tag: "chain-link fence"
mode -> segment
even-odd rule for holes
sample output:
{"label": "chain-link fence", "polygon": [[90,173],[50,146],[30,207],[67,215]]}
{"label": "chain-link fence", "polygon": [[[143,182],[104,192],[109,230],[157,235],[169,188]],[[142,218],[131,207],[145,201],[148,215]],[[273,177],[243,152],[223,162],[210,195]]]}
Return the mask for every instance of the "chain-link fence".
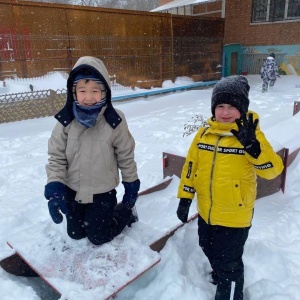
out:
{"label": "chain-link fence", "polygon": [[[203,18],[195,16],[177,16],[169,14],[110,9],[18,1],[0,0],[0,80],[8,77],[25,78],[40,77],[54,71],[69,72],[79,57],[88,55],[100,58],[104,61],[110,75],[115,77],[120,88],[137,86],[143,88],[160,87],[165,80],[174,80],[178,77],[187,76],[199,81],[219,79],[221,70],[218,66],[222,65],[222,55],[224,24],[224,20],[215,18]],[[62,106],[61,98],[63,94],[52,91],[42,91],[32,95],[6,96],[0,102],[0,122],[6,122],[51,115]],[[21,101],[15,99],[21,97],[27,100]]]}
{"label": "chain-link fence", "polygon": [[[250,74],[260,74],[260,71],[262,66],[269,54],[253,53],[245,53],[247,54],[243,54],[243,66],[242,70],[247,73]],[[279,67],[282,62],[283,62],[284,56],[286,55],[285,53],[281,54],[276,54],[276,62]]]}
{"label": "chain-link fence", "polygon": [[217,67],[221,63],[222,39],[211,37],[179,37],[169,38],[147,37],[143,38],[137,37],[125,38],[90,36],[86,37],[54,36],[33,36],[6,34],[0,34],[0,80],[9,77],[29,78],[41,76],[53,71],[69,72],[79,57],[86,55],[94,56],[102,59],[111,75],[117,77],[118,83],[126,86],[137,85],[137,82],[152,81],[159,87],[164,80],[173,79],[180,76],[206,75],[212,78],[218,72]]}
{"label": "chain-link fence", "polygon": [[42,117],[51,116],[55,114],[58,110],[62,108],[65,103],[66,99],[66,90],[59,90],[55,91],[51,90],[45,90],[39,91],[18,93],[12,94],[0,95],[0,123],[4,123]]}
{"label": "chain-link fence", "polygon": [[97,57],[102,59],[111,75],[116,75],[119,84],[126,86],[135,85],[139,82],[151,81],[157,86],[165,80],[173,80],[179,76],[207,75],[216,73],[215,66],[221,64],[222,54],[224,23],[224,19],[204,18],[193,16],[181,16],[168,14],[87,7],[18,1],[0,0],[0,80],[7,76],[16,76],[20,78],[40,77],[52,71],[64,71],[69,72],[79,57],[88,55]]}

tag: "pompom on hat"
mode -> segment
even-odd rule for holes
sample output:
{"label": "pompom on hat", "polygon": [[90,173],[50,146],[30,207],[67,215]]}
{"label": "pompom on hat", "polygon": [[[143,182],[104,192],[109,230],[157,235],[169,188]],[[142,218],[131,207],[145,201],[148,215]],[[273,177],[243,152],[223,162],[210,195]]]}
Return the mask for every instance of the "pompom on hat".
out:
{"label": "pompom on hat", "polygon": [[249,104],[249,97],[248,99],[250,87],[247,80],[244,76],[236,76],[234,77],[224,78],[215,85],[213,89],[211,101],[211,107],[212,115],[215,116],[215,110],[217,105],[224,104],[229,104],[234,107],[238,109],[242,116],[246,114],[248,110]]}

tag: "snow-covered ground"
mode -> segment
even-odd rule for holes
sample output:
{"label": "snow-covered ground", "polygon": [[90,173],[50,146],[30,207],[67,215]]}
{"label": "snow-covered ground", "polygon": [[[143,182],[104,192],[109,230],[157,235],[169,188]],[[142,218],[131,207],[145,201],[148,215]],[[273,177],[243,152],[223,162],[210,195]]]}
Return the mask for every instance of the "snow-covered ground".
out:
{"label": "snow-covered ground", "polygon": [[[288,169],[285,193],[279,192],[273,195],[262,198],[257,201],[252,227],[246,244],[244,257],[245,267],[245,293],[250,300],[300,300],[300,154]],[[0,124],[0,150],[1,154],[0,167],[0,260],[14,253],[5,242],[18,231],[49,219],[47,203],[43,196],[44,186],[46,181],[45,166],[47,162],[47,142],[55,123],[54,117],[43,118],[4,124]],[[129,127],[136,141],[136,158],[142,191],[162,181],[162,152],[167,152],[185,155],[194,134],[183,138],[184,125],[191,122],[194,115],[210,116],[210,100],[212,88],[193,90],[114,103],[114,105],[125,113]],[[196,222],[190,222],[177,231],[161,252],[161,262],[118,294],[117,300],[154,300],[194,299],[209,300],[214,298],[215,287],[208,282],[209,264],[198,245]],[[257,75],[249,75],[250,91],[250,109],[259,113],[261,127],[276,150],[286,147],[293,151],[300,146],[300,113],[292,117],[294,101],[300,101],[300,76],[282,76],[270,92],[261,94],[261,78]],[[169,187],[163,191],[140,197],[137,203],[140,221],[124,231],[124,234],[141,241],[146,244],[158,233],[165,231],[180,223],[175,216],[178,202],[176,198],[178,178],[174,177]],[[7,273],[0,267],[0,299],[11,300],[59,299],[59,297],[38,279],[17,277]],[[65,88],[65,77],[54,74],[46,78],[46,85],[40,78],[34,82],[35,89],[51,88],[55,90]],[[6,82],[6,89],[14,86],[10,92],[24,91],[20,85],[24,84],[28,92],[28,82]],[[65,223],[58,225],[53,224],[51,229],[60,233]],[[117,190],[120,201],[123,193],[123,187],[119,186]],[[165,86],[172,86],[172,82],[166,82]],[[196,211],[192,205],[191,214]]]}

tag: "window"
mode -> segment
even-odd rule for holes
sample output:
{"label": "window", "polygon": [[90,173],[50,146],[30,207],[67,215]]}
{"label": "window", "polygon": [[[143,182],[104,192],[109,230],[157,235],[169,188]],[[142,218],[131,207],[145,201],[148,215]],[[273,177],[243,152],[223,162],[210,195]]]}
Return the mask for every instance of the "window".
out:
{"label": "window", "polygon": [[192,15],[193,14],[192,11],[193,6],[192,5],[189,5],[185,6],[185,15]]}
{"label": "window", "polygon": [[253,3],[252,21],[253,22],[265,22],[267,18],[267,16],[268,0],[254,0]]}
{"label": "window", "polygon": [[269,21],[272,22],[276,21],[280,21],[284,20],[285,10],[285,0],[272,0],[274,1],[270,1],[270,6]]}
{"label": "window", "polygon": [[252,22],[269,22],[282,21],[296,19],[300,19],[300,0],[253,0],[252,17]]}
{"label": "window", "polygon": [[166,12],[173,14],[182,15],[192,15],[192,5],[188,5],[184,6],[181,6],[173,8],[171,8],[165,11]]}
{"label": "window", "polygon": [[181,6],[177,8],[177,14],[180,15],[185,15],[185,13],[184,6]]}
{"label": "window", "polygon": [[289,4],[287,14],[288,19],[291,19],[300,18],[300,0],[289,0]]}

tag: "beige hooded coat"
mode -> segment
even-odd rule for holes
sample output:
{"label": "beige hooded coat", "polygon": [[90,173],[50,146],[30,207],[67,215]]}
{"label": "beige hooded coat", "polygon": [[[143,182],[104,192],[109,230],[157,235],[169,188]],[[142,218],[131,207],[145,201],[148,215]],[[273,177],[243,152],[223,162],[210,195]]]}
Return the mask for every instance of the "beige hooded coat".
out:
{"label": "beige hooded coat", "polygon": [[[120,181],[119,172],[120,170],[123,182],[132,182],[138,179],[136,163],[134,159],[134,154],[135,142],[129,130],[124,114],[119,110],[113,108],[111,104],[111,94],[109,76],[107,71],[101,60],[93,57],[83,57],[78,60],[70,74],[68,81],[68,98],[65,108],[55,116],[59,121],[56,125],[49,140],[48,145],[49,162],[46,166],[47,178],[47,183],[56,181],[60,182],[77,192],[75,200],[81,203],[89,203],[93,202],[93,195],[107,192],[117,187]],[[79,123],[72,114],[71,109],[74,98],[72,94],[73,79],[81,67],[87,67],[97,71],[104,82],[107,90],[107,106],[103,107],[99,114],[95,125],[91,128],[87,128]]]}

